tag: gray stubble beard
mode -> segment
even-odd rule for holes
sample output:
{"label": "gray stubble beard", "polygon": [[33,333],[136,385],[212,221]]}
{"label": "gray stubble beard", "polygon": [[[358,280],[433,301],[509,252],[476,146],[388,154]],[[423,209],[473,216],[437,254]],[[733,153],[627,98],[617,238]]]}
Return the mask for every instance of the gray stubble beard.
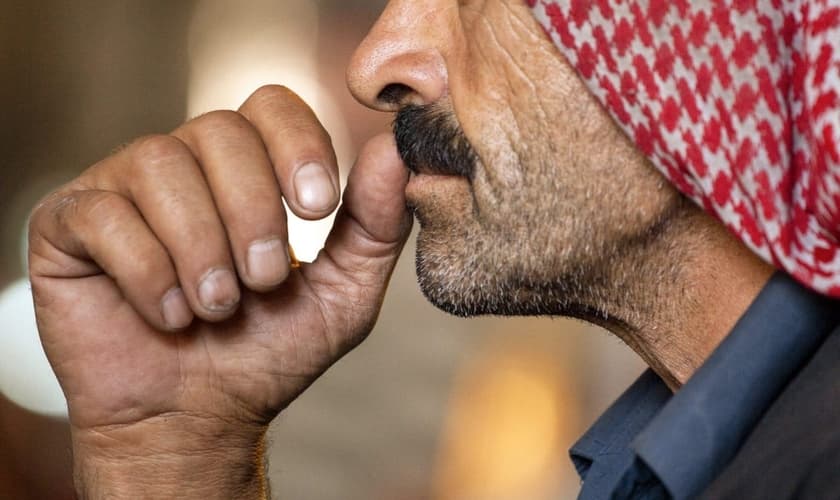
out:
{"label": "gray stubble beard", "polygon": [[[483,228],[478,224],[471,224],[464,228],[423,227],[423,216],[417,244],[416,269],[420,288],[428,300],[441,310],[460,317],[487,315],[516,316],[568,316],[599,324],[616,323],[637,324],[654,315],[655,300],[649,296],[652,290],[670,288],[678,281],[681,270],[677,263],[688,259],[686,248],[669,244],[669,234],[686,229],[681,222],[697,208],[687,199],[677,194],[649,225],[628,236],[599,234],[579,216],[587,216],[585,209],[566,223],[576,225],[574,230],[559,233],[578,233],[578,241],[559,241],[549,235],[535,235],[534,230],[552,228],[546,221],[526,221],[508,235],[500,228]],[[676,265],[655,265],[666,259]],[[452,243],[463,242],[458,248],[452,248]]]}

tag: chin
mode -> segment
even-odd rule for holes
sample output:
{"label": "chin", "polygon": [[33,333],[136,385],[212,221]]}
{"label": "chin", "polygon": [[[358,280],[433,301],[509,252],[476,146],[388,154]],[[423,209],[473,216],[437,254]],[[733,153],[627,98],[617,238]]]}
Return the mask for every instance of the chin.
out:
{"label": "chin", "polygon": [[533,316],[562,314],[568,307],[568,297],[557,293],[564,288],[555,283],[541,283],[518,266],[517,262],[498,250],[506,245],[473,237],[459,240],[446,240],[437,235],[421,229],[418,239],[415,263],[419,286],[426,299],[440,310],[458,317],[472,317],[486,315],[513,316]]}
{"label": "chin", "polygon": [[474,295],[452,287],[451,283],[447,283],[423,271],[418,263],[418,283],[423,294],[428,301],[437,308],[449,314],[463,318],[474,317],[484,315],[501,314],[484,301],[475,300]]}

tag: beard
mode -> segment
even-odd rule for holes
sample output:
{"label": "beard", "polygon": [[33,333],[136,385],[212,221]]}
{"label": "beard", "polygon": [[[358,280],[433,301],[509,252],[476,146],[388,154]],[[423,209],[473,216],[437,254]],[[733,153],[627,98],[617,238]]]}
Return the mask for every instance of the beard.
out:
{"label": "beard", "polygon": [[[419,286],[427,299],[439,309],[460,317],[483,315],[563,315],[589,320],[605,319],[616,306],[615,299],[632,301],[633,277],[644,271],[649,248],[687,203],[661,182],[665,195],[652,216],[650,210],[626,211],[624,206],[610,204],[611,190],[627,181],[609,167],[581,168],[588,160],[555,150],[550,141],[540,141],[541,147],[530,147],[516,156],[516,163],[496,164],[490,173],[451,112],[439,104],[423,106],[407,106],[398,112],[393,125],[397,147],[406,166],[416,174],[457,176],[464,180],[455,191],[433,192],[408,204],[420,224],[415,263]],[[502,170],[519,174],[517,184],[501,189],[495,183]],[[558,156],[567,160],[561,165],[552,160]],[[650,192],[637,195],[650,197]]]}

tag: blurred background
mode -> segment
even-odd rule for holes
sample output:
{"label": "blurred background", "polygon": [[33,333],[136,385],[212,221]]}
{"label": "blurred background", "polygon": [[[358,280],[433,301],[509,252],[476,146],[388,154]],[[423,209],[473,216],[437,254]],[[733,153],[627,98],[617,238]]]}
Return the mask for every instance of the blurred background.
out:
{"label": "blurred background", "polygon": [[[28,213],[37,200],[122,144],[144,134],[169,131],[188,118],[215,108],[235,108],[262,83],[280,83],[293,88],[311,104],[334,138],[345,177],[358,146],[375,133],[389,128],[389,116],[366,110],[352,100],[344,84],[344,69],[352,52],[385,4],[384,0],[118,0],[36,1],[4,0],[0,24],[0,286],[0,416],[0,498],[72,498],[69,441],[61,395],[38,346],[25,275],[24,234]],[[566,453],[569,446],[644,367],[622,343],[596,328],[562,319],[456,319],[434,309],[422,298],[415,281],[412,239],[397,269],[378,324],[369,340],[339,363],[277,419],[271,430],[269,453],[270,475],[275,498],[301,499],[413,499],[536,500],[575,497],[580,486]],[[292,244],[304,261],[314,257],[331,223],[291,223]]]}

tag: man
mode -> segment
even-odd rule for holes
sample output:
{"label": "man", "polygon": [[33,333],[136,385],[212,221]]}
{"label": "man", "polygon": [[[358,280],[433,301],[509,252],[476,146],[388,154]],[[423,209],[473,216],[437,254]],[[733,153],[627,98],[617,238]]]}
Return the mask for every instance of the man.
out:
{"label": "man", "polygon": [[[298,266],[288,255],[282,200],[305,219],[324,217],[339,204],[337,167],[327,134],[307,106],[287,88],[265,86],[238,109],[199,116],[170,134],[140,138],[51,195],[33,213],[30,239],[30,271],[43,343],[69,401],[77,487],[81,497],[263,498],[268,493],[262,474],[263,435],[269,422],[336,360],[362,340],[374,324],[395,259],[409,233],[408,204],[421,225],[416,265],[421,288],[434,305],[464,317],[481,314],[570,315],[606,326],[638,352],[653,369],[613,406],[572,451],[584,481],[582,497],[696,497],[717,479],[715,495],[744,496],[739,478],[752,478],[769,457],[762,447],[748,440],[743,449],[760,448],[746,459],[736,454],[752,428],[760,436],[776,405],[801,393],[780,394],[838,321],[836,304],[805,287],[837,297],[837,132],[816,113],[795,120],[796,130],[748,120],[761,114],[740,85],[767,65],[768,47],[804,43],[798,26],[809,26],[807,46],[838,30],[831,6],[813,7],[814,27],[797,17],[798,14],[758,4],[392,0],[350,63],[348,83],[364,104],[396,115],[394,134],[373,138],[363,149],[349,179],[337,221],[318,260]],[[781,112],[816,111],[812,101],[764,87],[766,106]],[[793,142],[776,153],[756,146],[738,156],[741,135],[770,128],[765,134]],[[685,74],[688,55],[718,62],[706,96],[702,71]],[[807,456],[811,477],[823,477],[838,447]],[[801,208],[803,199],[818,201],[793,219],[772,215],[774,209]],[[677,187],[736,230],[736,240],[722,223],[685,199]],[[796,161],[797,169],[762,170],[763,154],[781,165]],[[805,288],[773,270],[759,255],[796,276]],[[794,195],[777,201],[773,187],[792,186]],[[742,48],[726,52],[709,48],[716,39]],[[794,468],[801,493],[809,491],[804,471]],[[838,392],[829,383],[806,402]],[[798,54],[779,56],[783,75]],[[820,407],[821,416],[836,412],[837,404]],[[765,95],[782,93],[775,109]],[[803,170],[817,154],[820,169]],[[832,75],[807,88],[832,85]],[[740,69],[724,73],[727,57]],[[831,50],[821,64],[832,68]],[[691,134],[706,124],[707,136]]]}

